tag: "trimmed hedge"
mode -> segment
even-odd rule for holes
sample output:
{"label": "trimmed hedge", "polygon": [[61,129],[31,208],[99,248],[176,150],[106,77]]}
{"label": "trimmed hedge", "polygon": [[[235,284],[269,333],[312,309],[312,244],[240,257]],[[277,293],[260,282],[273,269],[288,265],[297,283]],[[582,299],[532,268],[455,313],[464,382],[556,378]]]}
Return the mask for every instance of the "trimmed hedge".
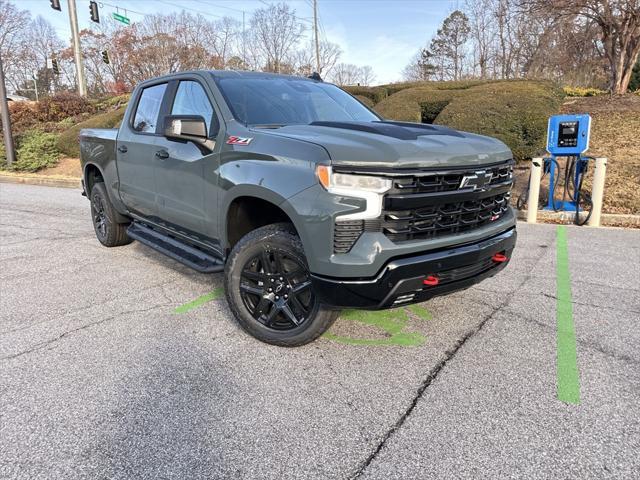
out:
{"label": "trimmed hedge", "polygon": [[468,90],[468,94],[459,97],[448,105],[438,116],[435,123],[449,126],[453,128],[498,138],[508,145],[512,151],[515,159],[520,160],[531,158],[544,151],[548,117],[559,112],[564,97],[562,90],[549,82],[524,81],[494,83],[477,86]]}
{"label": "trimmed hedge", "polygon": [[368,107],[371,108],[373,108],[374,104],[373,100],[372,100],[368,97],[360,95],[355,95],[356,100],[357,99]]}
{"label": "trimmed hedge", "polygon": [[79,123],[63,132],[58,138],[57,145],[60,152],[69,157],[78,158],[80,154],[79,147],[79,134],[81,129],[88,128],[114,128],[119,125],[123,117],[127,106],[123,106],[118,109],[101,114]]}
{"label": "trimmed hedge", "polygon": [[387,90],[382,87],[351,86],[344,86],[343,89],[352,95],[358,97],[363,97],[367,98],[374,104],[378,103],[387,97]]}
{"label": "trimmed hedge", "polygon": [[459,82],[428,82],[405,84],[411,87],[402,89],[374,106],[375,110],[383,117],[403,121],[443,124],[457,129],[496,137],[505,142],[512,150],[516,159],[521,160],[534,156],[544,148],[547,122],[549,116],[558,112],[563,98],[563,91],[549,82],[527,81],[461,81]]}
{"label": "trimmed hedge", "polygon": [[403,90],[389,97],[375,106],[375,110],[383,117],[401,121],[432,123],[439,114],[458,94],[456,91],[450,91],[436,90],[430,87],[416,87]]}

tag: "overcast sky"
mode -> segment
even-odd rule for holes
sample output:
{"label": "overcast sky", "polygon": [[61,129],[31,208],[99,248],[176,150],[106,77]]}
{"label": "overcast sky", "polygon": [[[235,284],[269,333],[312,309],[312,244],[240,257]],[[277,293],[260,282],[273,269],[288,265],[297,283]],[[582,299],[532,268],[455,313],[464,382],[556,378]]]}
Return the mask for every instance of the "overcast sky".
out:
{"label": "overcast sky", "polygon": [[[377,76],[375,84],[400,80],[402,70],[416,51],[425,44],[444,19],[460,2],[453,0],[318,0],[320,22],[326,39],[340,45],[343,51],[341,62],[372,66]],[[113,6],[121,7],[120,13],[129,8],[127,15],[132,21],[140,20],[144,15],[132,11],[148,13],[167,13],[184,9],[192,13],[200,13],[213,20],[219,17],[228,16],[242,20],[242,9],[246,12],[247,22],[254,10],[265,7],[270,1],[254,0],[104,0],[100,9],[101,15],[109,15],[116,10]],[[67,10],[67,0],[61,0],[62,12],[51,10],[49,0],[11,0],[20,7],[28,9],[33,16],[42,15],[53,24],[62,39],[69,39],[70,31]],[[287,0],[302,19],[312,19],[312,0]],[[91,23],[89,16],[89,0],[76,0],[80,29],[89,27]],[[311,22],[303,20],[303,24],[311,29]]]}

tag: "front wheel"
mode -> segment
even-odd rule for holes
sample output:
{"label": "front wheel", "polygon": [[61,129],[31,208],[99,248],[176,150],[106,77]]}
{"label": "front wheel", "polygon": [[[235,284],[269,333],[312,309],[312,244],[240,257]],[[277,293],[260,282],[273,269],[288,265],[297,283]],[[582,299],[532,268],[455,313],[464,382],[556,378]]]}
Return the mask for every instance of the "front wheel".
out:
{"label": "front wheel", "polygon": [[338,316],[338,312],[327,309],[320,305],[313,291],[309,271],[300,239],[288,224],[275,224],[259,228],[244,236],[234,247],[228,259],[225,271],[225,292],[231,310],[244,330],[263,342],[281,346],[300,346],[313,341],[328,329]]}

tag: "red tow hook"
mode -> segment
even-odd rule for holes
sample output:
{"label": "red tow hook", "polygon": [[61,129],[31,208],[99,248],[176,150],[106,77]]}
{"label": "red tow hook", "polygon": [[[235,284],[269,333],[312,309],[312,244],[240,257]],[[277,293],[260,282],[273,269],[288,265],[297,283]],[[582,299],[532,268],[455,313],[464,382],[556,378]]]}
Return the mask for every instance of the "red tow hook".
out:
{"label": "red tow hook", "polygon": [[423,284],[429,286],[437,286],[439,283],[439,279],[438,277],[433,275],[429,275],[423,280]]}
{"label": "red tow hook", "polygon": [[508,259],[505,254],[499,253],[497,253],[492,256],[492,261],[496,262],[497,263],[502,263],[508,260]]}

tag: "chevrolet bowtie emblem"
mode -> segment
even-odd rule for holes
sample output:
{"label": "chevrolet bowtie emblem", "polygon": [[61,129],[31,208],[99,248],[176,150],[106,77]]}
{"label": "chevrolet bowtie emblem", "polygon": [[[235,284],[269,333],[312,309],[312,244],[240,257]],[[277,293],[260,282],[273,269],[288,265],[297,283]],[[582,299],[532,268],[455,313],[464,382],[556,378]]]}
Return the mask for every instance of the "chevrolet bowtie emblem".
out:
{"label": "chevrolet bowtie emblem", "polygon": [[476,190],[483,190],[490,184],[492,177],[492,172],[482,171],[477,171],[472,175],[465,175],[462,179],[460,186],[460,189],[471,188],[475,191]]}

